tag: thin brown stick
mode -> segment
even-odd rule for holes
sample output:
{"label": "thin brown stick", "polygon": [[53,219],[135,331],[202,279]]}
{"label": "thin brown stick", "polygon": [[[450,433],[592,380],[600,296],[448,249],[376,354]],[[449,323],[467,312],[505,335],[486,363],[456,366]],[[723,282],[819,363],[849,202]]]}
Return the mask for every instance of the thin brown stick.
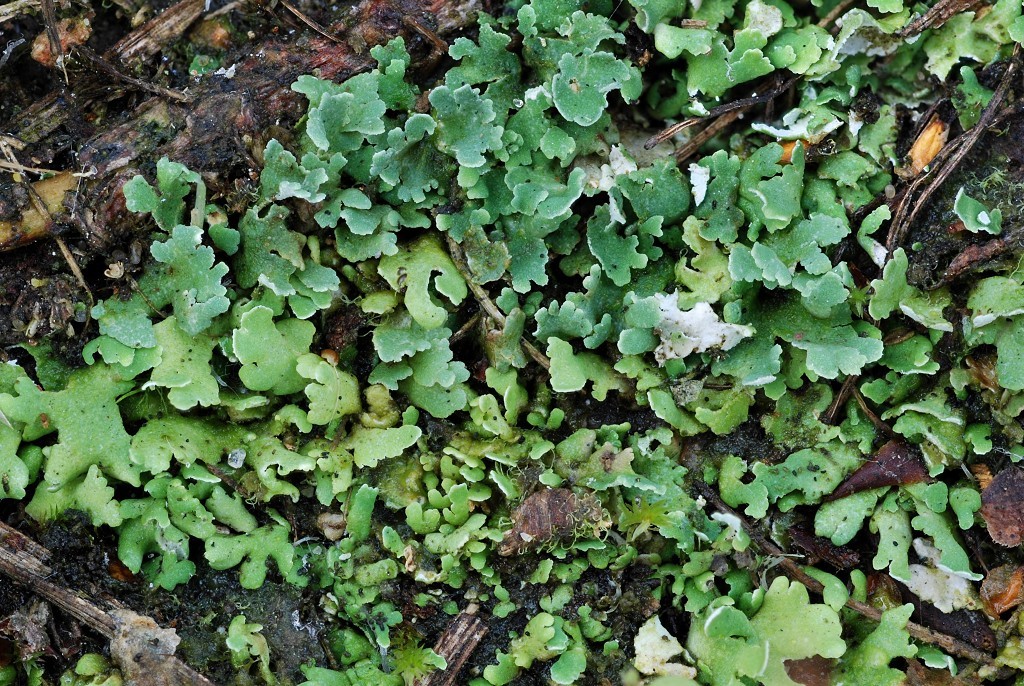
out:
{"label": "thin brown stick", "polygon": [[853,385],[852,393],[861,410],[877,430],[890,438],[899,438],[899,435],[874,412],[868,405],[865,399],[857,387]]}
{"label": "thin brown stick", "polygon": [[[446,236],[451,258],[477,300],[486,313],[500,326],[505,327],[506,317],[491,299],[484,289],[473,280],[471,271],[465,261],[461,248],[457,242],[449,236]],[[550,359],[525,338],[521,338],[520,343],[524,350],[539,364],[548,371],[551,365]]]}
{"label": "thin brown stick", "polygon": [[115,79],[131,85],[140,90],[145,91],[180,102],[187,102],[189,98],[184,93],[136,78],[125,73],[103,58],[84,46],[76,48],[76,54],[80,55],[99,71]]}
{"label": "thin brown stick", "polygon": [[114,635],[115,623],[110,615],[85,599],[45,579],[51,571],[30,555],[13,550],[7,544],[0,546],[0,572],[40,596],[46,599],[108,639]]}
{"label": "thin brown stick", "polygon": [[285,0],[279,0],[282,5],[304,24],[311,29],[322,36],[334,42],[339,43],[343,40],[329,32],[322,26],[310,17],[302,12]]}
{"label": "thin brown stick", "polygon": [[652,149],[657,145],[689,127],[710,119],[714,119],[736,111],[745,111],[758,104],[769,102],[793,86],[798,80],[799,76],[794,76],[780,82],[761,93],[755,93],[749,97],[737,99],[711,109],[705,116],[691,117],[670,126],[652,137],[645,142],[644,149]]}
{"label": "thin brown stick", "polygon": [[454,343],[463,338],[482,320],[482,313],[478,311],[449,338],[449,343]]}
{"label": "thin brown stick", "polygon": [[824,17],[817,23],[817,27],[829,29],[830,32],[834,32],[838,28],[835,24],[836,20],[846,12],[858,0],[842,0]]}
{"label": "thin brown stick", "polygon": [[[53,571],[41,561],[51,555],[45,548],[4,523],[0,522],[0,574],[4,575],[55,605],[109,640],[117,641],[129,627],[124,626],[118,617],[129,617],[154,626],[152,620],[118,608],[104,609],[86,597],[49,581]],[[167,673],[165,683],[192,684],[199,686],[213,686],[212,682],[172,655],[155,654],[152,661],[147,661],[148,665]]]}
{"label": "thin brown stick", "polygon": [[53,0],[41,0],[41,7],[44,20],[45,30],[50,46],[51,52],[62,72],[65,83],[68,83],[68,77],[66,67],[64,50],[60,39],[60,35],[57,26],[58,22],[55,8]]}
{"label": "thin brown stick", "polygon": [[925,13],[911,22],[896,34],[901,37],[908,37],[916,35],[925,30],[940,27],[958,13],[969,10],[979,4],[982,0],[940,0]]}
{"label": "thin brown stick", "polygon": [[453,686],[462,668],[475,649],[488,632],[488,627],[477,615],[477,606],[473,604],[455,618],[438,639],[433,650],[447,661],[447,668],[433,672],[421,680],[416,682],[416,686]]}
{"label": "thin brown stick", "polygon": [[851,375],[847,376],[833,400],[833,401],[823,414],[821,418],[822,422],[828,425],[835,425],[839,411],[849,398],[853,388],[859,379],[859,375]]}
{"label": "thin brown stick", "polygon": [[[1012,78],[1017,69],[1021,46],[1016,43],[1009,65],[992,97],[975,126],[944,148],[933,162],[931,170],[922,174],[915,180],[901,200],[893,217],[887,242],[887,248],[890,255],[902,241],[910,227],[929,199],[959,165],[999,115],[1001,105],[1008,92]],[[907,212],[916,191],[924,184],[927,179],[928,183],[919,196],[913,199],[913,207]]]}
{"label": "thin brown stick", "polygon": [[[813,592],[820,595],[824,590],[824,585],[810,576],[776,544],[761,533],[746,517],[727,505],[711,486],[698,481],[697,487],[704,498],[716,509],[737,519],[753,543],[761,553],[779,558],[778,565],[787,577],[799,582]],[[905,628],[912,638],[938,647],[950,654],[982,664],[989,665],[995,664],[991,655],[955,637],[934,630],[914,622],[908,621]],[[846,601],[845,605],[862,616],[875,622],[880,622],[882,615],[882,611],[866,603],[851,598]]]}
{"label": "thin brown stick", "polygon": [[703,129],[695,134],[676,154],[677,163],[681,164],[692,156],[706,143],[717,135],[723,130],[727,128],[741,116],[744,111],[734,111],[724,115],[713,121]]}

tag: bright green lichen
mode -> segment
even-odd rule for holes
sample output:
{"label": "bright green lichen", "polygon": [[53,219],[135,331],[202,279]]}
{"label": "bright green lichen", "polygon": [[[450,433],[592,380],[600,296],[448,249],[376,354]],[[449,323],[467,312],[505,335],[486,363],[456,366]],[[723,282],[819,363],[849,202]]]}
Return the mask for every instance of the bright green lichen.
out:
{"label": "bright green lichen", "polygon": [[[1011,264],[960,289],[921,279],[923,246],[883,246],[893,213],[882,201],[902,170],[904,112],[925,112],[923,73],[943,78],[963,59],[950,110],[965,128],[975,124],[995,92],[983,70],[1022,36],[1019,1],[959,14],[914,41],[897,34],[925,6],[882,0],[843,13],[836,32],[819,23],[833,7],[743,0],[595,2],[533,0],[516,4],[450,44],[448,68],[424,92],[410,80],[413,61],[402,38],[369,49],[377,65],[338,84],[304,75],[292,86],[307,108],[295,136],[269,141],[251,203],[230,213],[209,202],[201,176],[166,158],[155,167],[155,187],[139,175],[123,187],[128,208],[152,217],[151,259],[130,289],[98,301],[91,311],[99,332],[83,349],[85,367],[69,371],[44,348],[32,348],[33,364],[0,369],[0,498],[26,500],[25,513],[47,523],[73,508],[117,532],[118,554],[130,571],[169,591],[191,581],[203,566],[237,571],[242,587],[255,590],[271,575],[306,589],[329,618],[333,668],[305,665],[306,684],[407,684],[446,665],[414,620],[475,605],[496,622],[486,654],[475,658],[472,686],[501,686],[526,677],[568,685],[590,676],[629,683],[792,684],[786,662],[816,657],[831,661],[833,682],[898,683],[898,659],[925,655],[906,631],[910,605],[891,607],[873,627],[839,610],[862,587],[863,573],[806,568],[825,587],[821,603],[763,559],[747,526],[770,515],[806,525],[836,545],[871,539],[870,569],[910,583],[922,550],[935,550],[931,568],[973,583],[980,575],[961,533],[974,527],[983,497],[961,469],[979,457],[1008,454],[1024,436],[1017,421],[1024,405],[1024,275]],[[665,144],[646,151],[642,143],[665,120],[705,115],[726,99],[781,83],[792,75],[804,76],[788,111],[736,123],[736,135],[713,138],[681,169]],[[871,488],[831,501],[830,494],[893,437],[921,459],[931,481]],[[1008,234],[1019,215],[970,177],[941,210],[973,234]],[[225,628],[235,668],[282,683],[261,626],[239,614]],[[562,504],[566,520],[526,524],[537,497]],[[669,637],[657,608],[689,615],[689,634]],[[80,662],[70,684],[114,678],[105,665]],[[667,645],[626,658],[638,635]],[[744,518],[719,510],[707,488]]]}

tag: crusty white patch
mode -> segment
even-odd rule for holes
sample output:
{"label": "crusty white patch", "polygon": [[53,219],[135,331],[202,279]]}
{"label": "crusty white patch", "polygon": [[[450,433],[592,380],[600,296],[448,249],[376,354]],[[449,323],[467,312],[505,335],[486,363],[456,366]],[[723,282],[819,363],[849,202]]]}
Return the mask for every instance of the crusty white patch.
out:
{"label": "crusty white patch", "polygon": [[648,676],[675,676],[693,679],[696,675],[696,671],[693,667],[669,661],[685,651],[676,638],[669,633],[661,623],[656,614],[640,628],[634,640],[635,657],[634,666],[641,673]]}
{"label": "crusty white patch", "polygon": [[690,180],[695,207],[699,207],[705,199],[710,179],[710,169],[702,166],[696,163],[689,164]]}
{"label": "crusty white patch", "polygon": [[962,609],[976,609],[980,606],[978,597],[970,580],[961,573],[956,573],[939,564],[940,552],[929,542],[922,538],[915,538],[913,543],[914,550],[925,564],[909,564],[910,579],[905,581],[908,588],[922,600],[930,603],[944,613]]}
{"label": "crusty white patch", "polygon": [[653,296],[657,301],[661,315],[661,321],[657,329],[661,342],[655,351],[656,358],[661,365],[670,359],[681,359],[693,353],[705,352],[712,349],[729,350],[746,338],[756,333],[752,327],[726,323],[722,321],[707,302],[698,303],[688,311],[680,311],[676,294],[658,294]]}

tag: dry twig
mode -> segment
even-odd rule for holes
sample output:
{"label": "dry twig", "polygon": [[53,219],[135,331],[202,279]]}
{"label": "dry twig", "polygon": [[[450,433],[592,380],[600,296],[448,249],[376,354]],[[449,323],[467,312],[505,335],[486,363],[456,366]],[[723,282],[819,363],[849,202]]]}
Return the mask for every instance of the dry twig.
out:
{"label": "dry twig", "polygon": [[[141,627],[162,631],[150,620],[120,608],[102,608],[100,603],[49,581],[53,571],[43,562],[49,557],[49,551],[6,524],[0,523],[0,573],[6,576],[52,603],[116,644],[124,642]],[[129,680],[129,684],[190,684],[198,686],[213,686],[212,682],[172,655],[156,651],[149,655],[138,654],[146,646],[133,644],[132,656],[112,650],[113,657],[121,659],[120,666],[128,673],[144,664],[150,672],[145,679]]]}
{"label": "dry twig", "polygon": [[433,672],[417,682],[416,686],[453,686],[458,675],[465,663],[488,632],[488,626],[476,614],[478,609],[476,605],[471,605],[457,616],[438,639],[433,650],[447,661],[446,669]]}
{"label": "dry twig", "polygon": [[940,0],[924,14],[911,22],[897,33],[901,37],[907,37],[914,36],[928,29],[938,28],[945,24],[952,17],[961,12],[969,10],[979,4],[982,0]]}
{"label": "dry twig", "polygon": [[[957,168],[981,137],[996,120],[1001,111],[1000,107],[1008,92],[1019,62],[1021,46],[1016,44],[1008,66],[989,103],[983,111],[975,126],[944,147],[935,158],[930,170],[918,176],[901,198],[893,217],[886,246],[890,255],[902,241],[910,227],[931,196]],[[925,189],[915,198],[915,192],[923,185]]]}
{"label": "dry twig", "polygon": [[[486,313],[500,326],[505,327],[506,317],[491,299],[484,289],[473,280],[471,271],[465,261],[461,248],[449,235],[447,241],[451,258],[477,300]],[[522,337],[520,342],[523,349],[539,364],[548,371],[551,366],[550,359],[531,343]]]}
{"label": "dry twig", "polygon": [[[810,576],[776,544],[761,533],[746,517],[727,505],[713,488],[698,481],[698,488],[702,496],[716,509],[737,519],[760,553],[773,556],[779,559],[778,565],[787,577],[801,583],[811,591],[820,595],[824,590],[823,584]],[[914,622],[907,621],[906,629],[912,638],[936,646],[953,655],[986,665],[993,665],[994,661],[991,655],[955,637],[934,630]],[[846,606],[862,616],[875,622],[880,622],[882,615],[882,611],[866,603],[851,598],[846,601]]]}

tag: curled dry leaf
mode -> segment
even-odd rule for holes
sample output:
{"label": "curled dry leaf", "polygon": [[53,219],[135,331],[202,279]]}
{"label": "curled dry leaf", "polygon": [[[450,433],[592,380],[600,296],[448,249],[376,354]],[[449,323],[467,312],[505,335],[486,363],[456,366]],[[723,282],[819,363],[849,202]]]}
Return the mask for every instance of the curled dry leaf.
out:
{"label": "curled dry leaf", "polygon": [[1024,470],[1011,466],[1000,472],[982,492],[982,504],[981,513],[987,524],[990,537],[998,544],[1009,547],[1019,545],[1024,539]]}
{"label": "curled dry leaf", "polygon": [[589,494],[580,497],[566,488],[554,488],[535,492],[521,503],[512,514],[513,527],[505,534],[498,552],[504,557],[548,544],[553,544],[579,536],[595,536],[611,525],[607,514],[596,497]]}
{"label": "curled dry leaf", "polygon": [[1016,565],[1003,565],[991,570],[986,576],[981,585],[980,593],[986,612],[994,618],[1024,602],[1024,567]]}
{"label": "curled dry leaf", "polygon": [[344,514],[332,512],[324,512],[319,515],[317,519],[317,526],[323,533],[325,538],[332,542],[339,540],[345,534],[346,518]]}
{"label": "curled dry leaf", "polygon": [[887,443],[878,450],[872,459],[867,461],[844,481],[827,497],[826,501],[836,500],[865,490],[887,486],[907,485],[924,481],[928,478],[928,473],[917,449],[901,441],[894,440]]}
{"label": "curled dry leaf", "polygon": [[901,177],[911,178],[917,176],[928,166],[941,150],[947,141],[949,129],[949,125],[934,115],[915,140],[908,154],[908,166],[902,169]]}

